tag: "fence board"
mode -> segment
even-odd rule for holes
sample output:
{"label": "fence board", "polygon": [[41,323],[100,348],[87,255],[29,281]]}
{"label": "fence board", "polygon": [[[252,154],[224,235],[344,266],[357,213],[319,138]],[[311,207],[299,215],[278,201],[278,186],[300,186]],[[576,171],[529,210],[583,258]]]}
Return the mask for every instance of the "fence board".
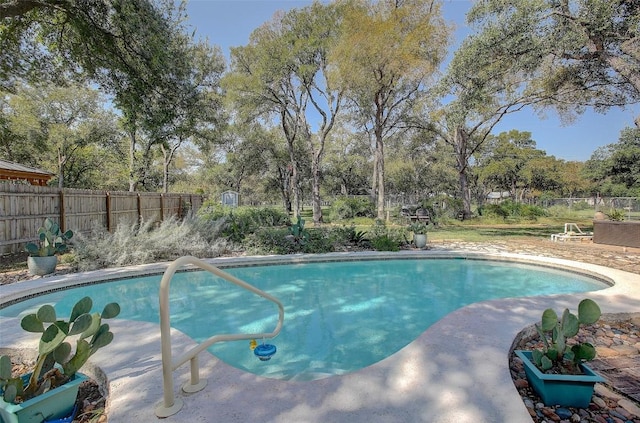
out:
{"label": "fence board", "polygon": [[150,219],[159,222],[172,216],[180,218],[185,216],[186,209],[198,210],[204,202],[204,196],[195,194],[162,193],[141,193],[122,191],[99,191],[75,189],[64,189],[0,182],[0,254],[22,251],[25,243],[36,239],[35,236],[44,219],[48,217],[59,223],[65,230],[70,229],[76,232],[88,233],[97,226],[113,231],[119,222],[136,223],[141,218],[146,221]]}

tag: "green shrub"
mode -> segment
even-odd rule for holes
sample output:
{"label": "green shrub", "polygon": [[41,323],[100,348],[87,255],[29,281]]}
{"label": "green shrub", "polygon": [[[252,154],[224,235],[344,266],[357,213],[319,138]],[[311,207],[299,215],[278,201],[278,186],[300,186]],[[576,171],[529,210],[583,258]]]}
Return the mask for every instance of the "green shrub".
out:
{"label": "green shrub", "polygon": [[325,229],[326,235],[332,242],[334,251],[343,251],[348,250],[351,248],[370,248],[371,244],[369,240],[367,231],[362,230],[358,230],[352,225],[350,226],[333,227]]}
{"label": "green shrub", "polygon": [[499,204],[489,204],[484,207],[483,216],[496,216],[504,218],[502,219],[511,218],[518,218],[533,219],[533,220],[546,215],[545,210],[537,206],[513,202],[510,199]]}
{"label": "green shrub", "polygon": [[582,200],[581,201],[575,202],[571,205],[571,207],[572,209],[577,211],[588,210],[593,208],[593,206],[588,204],[586,201]]}
{"label": "green shrub", "polygon": [[624,211],[617,209],[611,209],[610,211],[605,213],[608,219],[612,220],[613,221],[623,221],[625,217]]}
{"label": "green shrub", "polygon": [[407,232],[405,228],[388,228],[384,222],[380,220],[376,220],[376,223],[370,228],[369,235],[370,241],[373,248],[379,251],[399,251],[400,246],[408,243],[407,236]]}
{"label": "green shrub", "polygon": [[576,210],[570,209],[566,206],[562,205],[554,205],[547,208],[546,211],[547,216],[558,218],[563,218],[566,220],[574,220],[579,217],[579,215]]}
{"label": "green shrub", "polygon": [[399,246],[397,242],[387,235],[382,236],[374,237],[371,241],[373,248],[378,251],[399,251]]}
{"label": "green shrub", "polygon": [[248,235],[254,232],[260,228],[285,226],[291,223],[290,219],[287,213],[277,208],[269,207],[256,207],[244,206],[235,208],[226,206],[208,204],[197,214],[202,218],[208,220],[223,220],[224,224],[223,226],[222,235],[226,237],[233,242],[239,243]]}
{"label": "green shrub", "polygon": [[329,215],[331,220],[334,221],[352,219],[358,217],[373,217],[375,214],[375,205],[369,198],[337,198],[332,204],[330,208]]}
{"label": "green shrub", "polygon": [[247,236],[243,244],[246,250],[250,254],[257,254],[261,255],[268,254],[318,253],[325,253],[335,251],[334,241],[331,235],[331,230],[323,228],[314,228],[306,230],[308,235],[304,242],[298,242],[292,238],[289,228],[262,228]]}

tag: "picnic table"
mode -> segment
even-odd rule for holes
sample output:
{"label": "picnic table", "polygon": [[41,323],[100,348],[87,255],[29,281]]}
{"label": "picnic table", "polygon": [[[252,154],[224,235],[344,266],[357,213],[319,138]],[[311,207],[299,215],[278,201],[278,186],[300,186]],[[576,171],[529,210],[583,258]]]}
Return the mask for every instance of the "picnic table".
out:
{"label": "picnic table", "polygon": [[412,212],[410,208],[406,207],[401,207],[401,216],[408,218],[411,222],[416,221],[423,222],[428,224],[431,219],[429,214],[427,210],[422,208],[417,208]]}

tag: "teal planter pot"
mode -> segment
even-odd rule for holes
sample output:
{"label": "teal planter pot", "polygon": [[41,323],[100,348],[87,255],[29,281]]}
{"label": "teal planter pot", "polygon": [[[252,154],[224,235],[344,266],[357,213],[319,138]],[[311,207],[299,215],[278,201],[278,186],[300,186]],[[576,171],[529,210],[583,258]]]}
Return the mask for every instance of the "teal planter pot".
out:
{"label": "teal planter pot", "polygon": [[[80,373],[76,373],[73,379],[63,385],[22,403],[18,404],[7,403],[0,396],[0,420],[5,423],[41,423],[45,421],[50,421],[63,418],[68,416],[72,413],[77,396],[79,385],[89,378],[85,375]],[[28,382],[29,374],[22,377]]]}
{"label": "teal planter pot", "polygon": [[579,365],[584,373],[583,375],[576,375],[545,374],[538,369],[532,361],[532,351],[515,350],[515,354],[523,361],[525,371],[527,378],[533,389],[541,398],[545,405],[556,405],[581,408],[588,408],[593,394],[595,383],[606,381],[590,369],[590,368],[583,364]]}

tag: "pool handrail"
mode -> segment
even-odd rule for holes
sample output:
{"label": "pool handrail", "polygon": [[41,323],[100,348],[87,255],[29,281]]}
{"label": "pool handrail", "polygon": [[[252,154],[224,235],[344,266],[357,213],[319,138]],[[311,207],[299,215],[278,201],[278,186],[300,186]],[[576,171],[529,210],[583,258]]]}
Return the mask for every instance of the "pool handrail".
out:
{"label": "pool handrail", "polygon": [[[161,350],[162,354],[163,388],[164,392],[163,401],[155,410],[156,416],[161,418],[168,417],[176,413],[182,408],[183,402],[180,398],[176,398],[174,394],[173,378],[172,374],[177,368],[190,360],[190,380],[182,386],[183,391],[190,393],[202,390],[206,385],[206,379],[200,380],[199,373],[198,354],[216,342],[252,339],[272,338],[278,335],[283,325],[284,315],[284,307],[278,299],[246,282],[239,279],[204,261],[192,256],[184,256],[177,259],[166,268],[161,281],[159,297],[160,307]],[[231,334],[215,335],[200,343],[180,356],[174,361],[172,357],[170,316],[169,309],[169,291],[171,279],[177,270],[187,264],[196,266],[275,303],[278,307],[279,313],[278,323],[273,331],[269,333],[241,334]]]}

